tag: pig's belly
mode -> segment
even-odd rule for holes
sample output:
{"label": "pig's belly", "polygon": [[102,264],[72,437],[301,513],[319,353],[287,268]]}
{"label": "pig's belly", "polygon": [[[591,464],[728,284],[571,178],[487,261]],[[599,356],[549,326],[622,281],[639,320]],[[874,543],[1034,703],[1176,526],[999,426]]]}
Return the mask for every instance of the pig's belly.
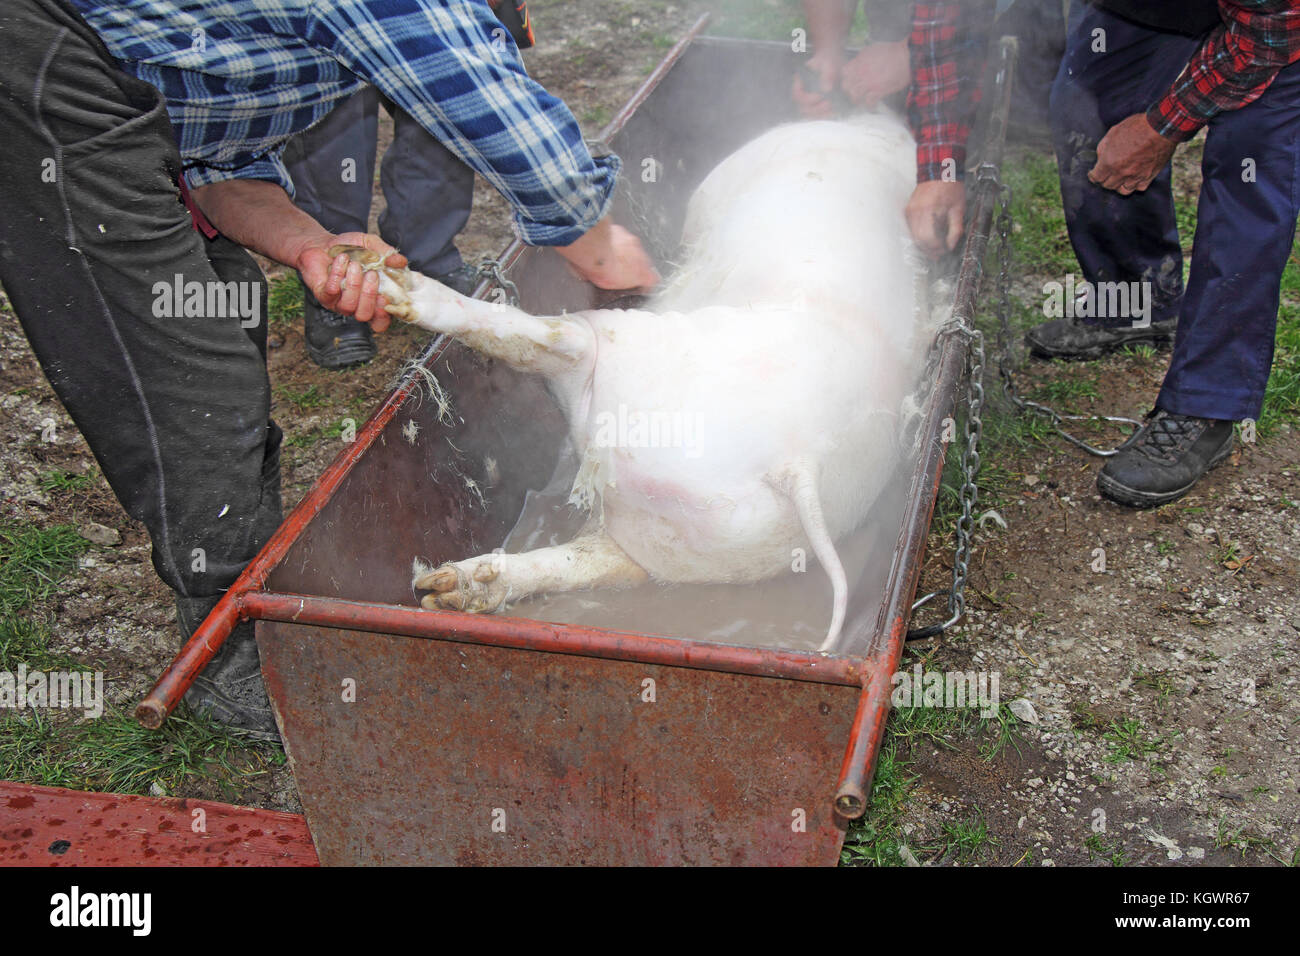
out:
{"label": "pig's belly", "polygon": [[786,497],[761,481],[705,495],[633,469],[624,469],[617,489],[608,489],[604,501],[605,529],[632,559],[656,579],[665,582],[719,582],[746,583],[761,580],[791,568],[795,548],[804,547],[802,531]]}
{"label": "pig's belly", "polygon": [[574,430],[575,445],[585,450],[586,476],[608,533],[642,568],[663,582],[753,582],[791,569],[810,548],[792,502],[775,484],[792,463],[803,461],[817,465],[819,497],[830,534],[836,538],[856,528],[893,465],[899,405],[910,384],[898,372],[906,364],[898,351],[884,346],[868,315],[830,320],[803,314],[718,308],[684,317],[628,313],[614,319],[615,335],[602,337],[585,427]]}

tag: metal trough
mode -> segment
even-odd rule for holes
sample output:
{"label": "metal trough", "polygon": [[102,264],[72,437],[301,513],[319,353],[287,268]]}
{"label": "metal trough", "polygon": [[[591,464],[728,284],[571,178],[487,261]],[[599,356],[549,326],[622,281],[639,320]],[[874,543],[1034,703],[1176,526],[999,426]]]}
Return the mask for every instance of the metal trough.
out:
{"label": "metal trough", "polygon": [[[919,447],[886,530],[893,554],[882,573],[857,584],[847,626],[857,653],[831,655],[532,620],[419,610],[409,584],[412,555],[438,563],[498,548],[520,514],[528,490],[546,486],[562,441],[563,421],[540,382],[439,339],[421,357],[450,394],[455,417],[445,425],[418,376],[407,376],[309,493],[196,634],[136,712],[144,724],[157,727],[239,618],[255,618],[265,677],[316,849],[323,864],[835,864],[848,821],[864,811],[944,458],[939,432],[966,366],[966,337],[946,334],[937,345]],[[748,138],[790,117],[788,86],[800,59],[784,45],[699,37],[702,21],[677,45],[606,131],[605,138],[628,166],[615,215],[648,232],[651,251],[669,256],[689,194],[714,165]],[[545,314],[595,305],[598,292],[572,279],[554,254],[515,244],[501,258],[526,310]],[[969,316],[996,189],[985,182],[974,193],[975,219],[962,268],[956,309]],[[637,175],[647,157],[657,160],[662,174],[650,185]]]}

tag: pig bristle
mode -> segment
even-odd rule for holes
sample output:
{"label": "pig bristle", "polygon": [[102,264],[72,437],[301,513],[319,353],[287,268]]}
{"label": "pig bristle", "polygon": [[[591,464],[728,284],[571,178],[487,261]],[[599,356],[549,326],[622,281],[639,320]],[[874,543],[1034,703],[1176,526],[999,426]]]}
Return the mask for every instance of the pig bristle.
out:
{"label": "pig bristle", "polygon": [[[401,366],[397,381],[401,382],[410,374],[418,375],[423,381],[429,395],[435,403],[438,421],[445,426],[451,426],[454,422],[452,414],[452,403],[450,397],[440,383],[433,371],[417,359],[410,359]],[[417,388],[414,393],[417,400],[417,407],[425,394]]]}

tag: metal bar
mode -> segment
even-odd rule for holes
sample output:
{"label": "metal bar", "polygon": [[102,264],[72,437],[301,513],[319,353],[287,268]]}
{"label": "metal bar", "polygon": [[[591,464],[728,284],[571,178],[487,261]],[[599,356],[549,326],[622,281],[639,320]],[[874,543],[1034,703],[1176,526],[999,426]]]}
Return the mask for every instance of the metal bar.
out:
{"label": "metal bar", "polygon": [[264,592],[245,593],[242,603],[250,618],[440,640],[734,673],[840,685],[861,686],[865,676],[859,660],[807,652],[738,646],[536,621],[530,619],[427,610],[307,595]]}
{"label": "metal bar", "polygon": [[[373,444],[421,380],[416,371],[410,371],[362,428],[355,440],[340,453],[241,574],[209,615],[200,625],[135,710],[135,718],[146,728],[157,729],[180,701],[196,677],[207,665],[236,626],[247,617],[242,598],[246,593],[260,590],[271,572],[313,517],[322,509],[356,463]],[[421,366],[430,366],[452,341],[441,336],[427,346],[419,362]]]}
{"label": "metal bar", "polygon": [[[909,495],[910,508],[891,571],[889,599],[882,608],[881,624],[889,623],[883,648],[873,649],[864,662],[864,684],[834,798],[835,812],[846,819],[855,819],[863,815],[890,704],[892,677],[901,661],[912,602],[919,580],[925,541],[942,477],[946,446],[940,439],[943,410],[955,408],[956,397],[966,364],[970,340],[963,334],[949,334],[942,338],[938,377],[927,413],[923,455],[914,470]],[[979,175],[975,183],[973,213],[962,256],[953,303],[952,316],[973,325],[984,257],[1002,187],[996,175]],[[1011,77],[1017,56],[1016,40],[1003,37],[998,46],[993,105],[984,147],[981,170],[991,167],[995,174],[1001,162],[1010,103]]]}

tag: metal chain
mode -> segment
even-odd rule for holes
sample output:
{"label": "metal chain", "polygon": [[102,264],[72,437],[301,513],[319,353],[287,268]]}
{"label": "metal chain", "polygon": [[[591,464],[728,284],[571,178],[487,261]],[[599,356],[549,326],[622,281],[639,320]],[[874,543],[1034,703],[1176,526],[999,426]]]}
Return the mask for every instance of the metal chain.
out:
{"label": "metal chain", "polygon": [[[960,489],[961,513],[956,522],[952,582],[947,592],[949,618],[945,622],[907,631],[906,640],[916,640],[936,636],[957,622],[965,613],[965,588],[968,575],[975,523],[974,513],[978,499],[977,477],[981,466],[979,446],[982,435],[982,412],[984,393],[982,377],[986,359],[983,332],[957,317],[939,334],[961,333],[972,341],[967,360],[967,415],[961,469],[963,482]],[[933,591],[913,603],[913,613],[944,591]]]}
{"label": "metal chain", "polygon": [[476,277],[478,281],[487,280],[501,290],[506,297],[505,303],[513,307],[520,306],[520,300],[517,285],[505,276],[500,261],[495,259],[483,259],[476,268]]}
{"label": "metal chain", "polygon": [[1073,445],[1095,456],[1108,457],[1116,454],[1117,449],[1104,449],[1098,448],[1066,431],[1061,424],[1066,421],[1103,421],[1115,424],[1128,424],[1140,429],[1142,422],[1120,416],[1092,415],[1078,415],[1059,412],[1049,406],[1023,398],[1019,393],[1014,382],[1011,355],[1013,346],[1010,328],[1011,297],[1010,292],[1010,273],[1012,217],[1010,211],[1010,189],[1005,185],[1001,185],[999,214],[997,218],[999,275],[998,280],[998,359],[1004,394],[1018,410],[1031,412],[1049,418],[1057,434]]}
{"label": "metal chain", "polygon": [[[966,613],[965,592],[975,525],[974,511],[978,497],[977,475],[980,467],[979,442],[982,435],[981,414],[984,396],[981,378],[986,358],[982,333],[958,317],[940,333],[962,332],[970,337],[972,345],[968,358],[968,414],[962,464],[963,482],[960,492],[962,511],[956,524],[952,584],[948,592],[949,619],[943,623],[907,631],[906,640],[915,640],[936,636],[957,622]],[[1066,414],[1020,396],[1015,384],[1011,356],[1013,345],[1010,324],[1011,302],[1011,243],[1012,221],[1010,187],[1000,182],[996,168],[981,168],[981,177],[993,180],[999,188],[999,211],[996,221],[998,240],[997,312],[998,326],[997,332],[998,366],[1004,393],[1017,409],[1043,415],[1051,419],[1056,432],[1072,444],[1094,455],[1105,457],[1115,454],[1116,450],[1098,449],[1061,428],[1063,421],[1104,421],[1141,427],[1141,422],[1120,416],[1078,415]],[[945,592],[933,591],[916,600],[912,607],[912,613]]]}

